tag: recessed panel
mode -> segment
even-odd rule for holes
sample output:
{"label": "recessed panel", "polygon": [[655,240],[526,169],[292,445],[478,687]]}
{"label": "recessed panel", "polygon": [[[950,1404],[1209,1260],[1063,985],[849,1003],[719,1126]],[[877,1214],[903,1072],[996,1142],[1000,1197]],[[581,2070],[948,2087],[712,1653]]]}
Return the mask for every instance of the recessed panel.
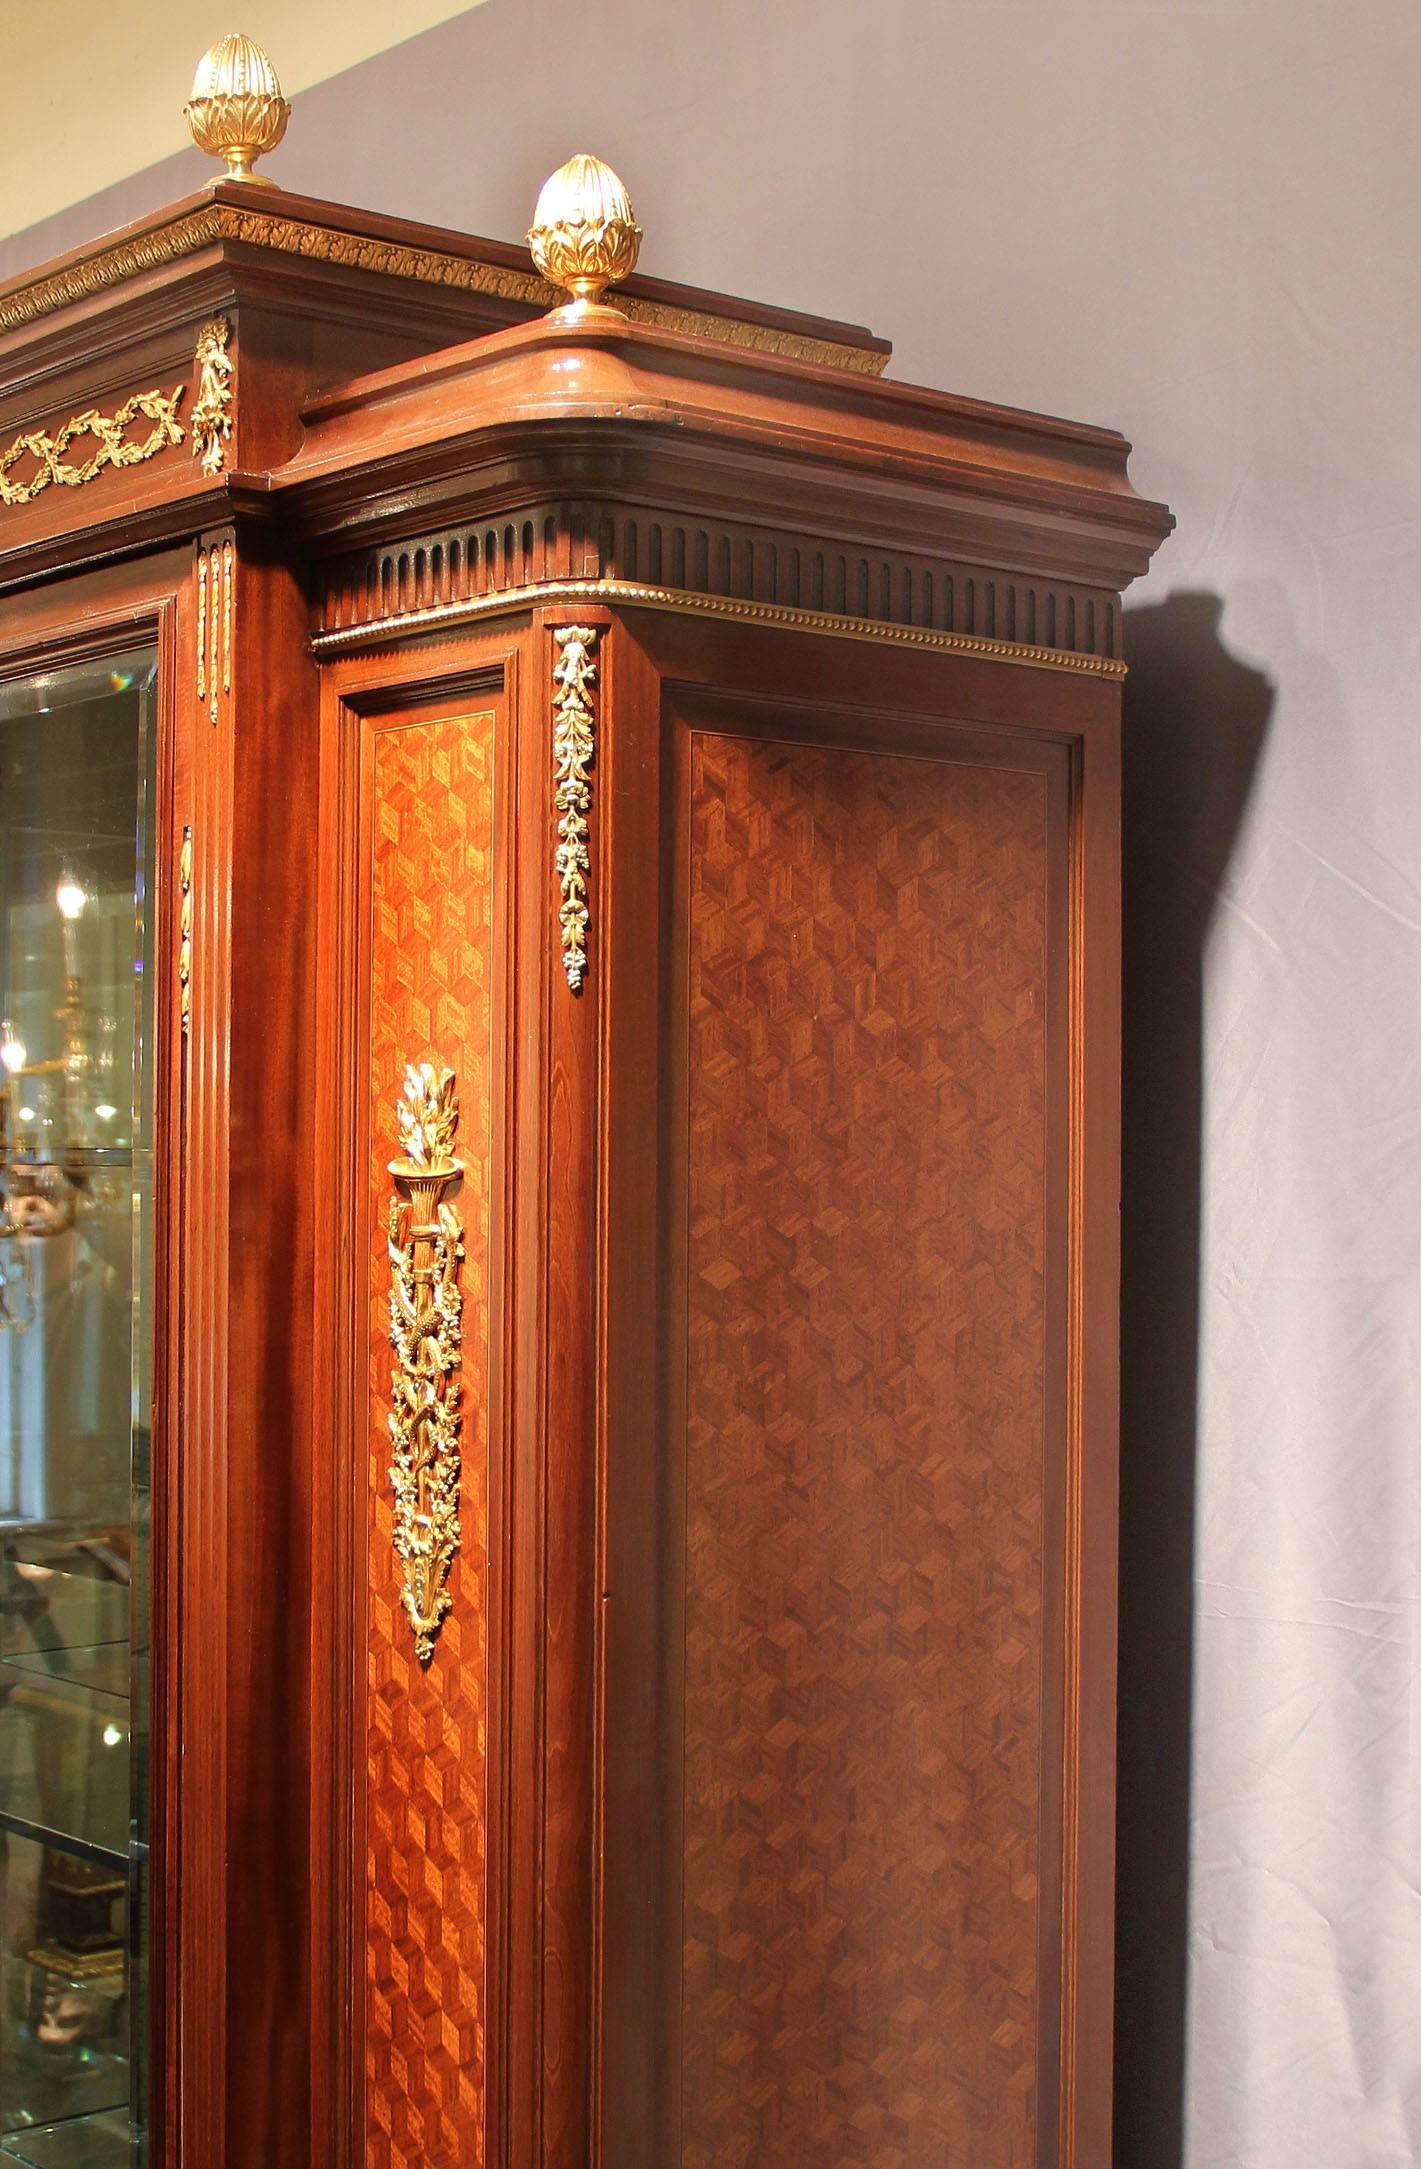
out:
{"label": "recessed panel", "polygon": [[[368,1704],[366,1832],[365,2147],[366,2169],[479,2169],[485,2158],[487,1576],[491,951],[494,717],[488,713],[376,729],[370,761],[370,1161],[368,1546]],[[463,1176],[438,1202],[458,1212],[463,1259],[450,1262],[458,1291],[459,1543],[446,1586],[451,1600],[425,1657],[403,1598],[406,1565],[398,1553],[393,1464],[390,1205],[395,1188],[389,1165],[409,1149],[396,1123],[408,1063],[452,1072],[459,1119],[453,1145]]]}
{"label": "recessed panel", "polygon": [[683,2169],[1011,2169],[1037,2161],[1045,1494],[1048,786],[1036,771],[705,735],[692,741],[689,878],[689,1100],[681,2155]]}

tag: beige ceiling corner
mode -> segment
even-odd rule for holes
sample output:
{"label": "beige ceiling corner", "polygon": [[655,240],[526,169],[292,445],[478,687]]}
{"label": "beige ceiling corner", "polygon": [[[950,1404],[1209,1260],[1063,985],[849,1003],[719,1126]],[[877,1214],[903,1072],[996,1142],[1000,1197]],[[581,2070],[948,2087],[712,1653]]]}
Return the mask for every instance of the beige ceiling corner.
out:
{"label": "beige ceiling corner", "polygon": [[189,141],[182,115],[196,65],[206,47],[236,28],[266,48],[288,97],[470,9],[473,0],[367,0],[240,0],[230,5],[177,8],[168,0],[56,0],[56,5],[0,8],[0,78],[10,91],[0,152],[0,234],[18,232],[185,147]]}

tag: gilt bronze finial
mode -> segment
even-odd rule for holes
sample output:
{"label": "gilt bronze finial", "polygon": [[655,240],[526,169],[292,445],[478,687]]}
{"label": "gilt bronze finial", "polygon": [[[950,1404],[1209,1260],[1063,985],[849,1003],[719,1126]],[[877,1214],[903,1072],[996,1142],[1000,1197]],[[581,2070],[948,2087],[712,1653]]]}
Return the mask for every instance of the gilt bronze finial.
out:
{"label": "gilt bronze finial", "polygon": [[579,152],[546,181],[537,200],[534,223],[527,238],[537,270],[571,297],[571,307],[598,304],[608,286],[626,279],[635,267],[642,237],[626,189],[614,170],[592,155]]}
{"label": "gilt bronze finial", "polygon": [[253,40],[234,32],[212,45],[197,66],[191,98],[183,110],[191,133],[200,149],[225,161],[230,179],[274,185],[252,171],[257,158],[274,149],[284,136],[291,112],[269,58]]}

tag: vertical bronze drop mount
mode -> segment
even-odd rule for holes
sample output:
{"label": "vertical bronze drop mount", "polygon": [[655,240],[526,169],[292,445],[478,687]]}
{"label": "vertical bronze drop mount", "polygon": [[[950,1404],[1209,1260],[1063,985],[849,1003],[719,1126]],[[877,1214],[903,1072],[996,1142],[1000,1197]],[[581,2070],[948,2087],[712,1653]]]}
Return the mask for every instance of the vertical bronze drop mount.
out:
{"label": "vertical bronze drop mount", "polygon": [[453,1072],[423,1063],[407,1065],[403,1093],[396,1110],[403,1153],[388,1165],[395,1189],[388,1208],[387,1232],[390,1267],[389,1330],[395,1356],[388,1426],[393,1455],[390,1472],[394,1504],[393,1547],[403,1569],[402,1599],[422,1665],[432,1661],[437,1635],[453,1602],[447,1583],[460,1543],[460,1394],[463,1232],[459,1214],[448,1197],[462,1182],[463,1165],[453,1153],[459,1113]]}

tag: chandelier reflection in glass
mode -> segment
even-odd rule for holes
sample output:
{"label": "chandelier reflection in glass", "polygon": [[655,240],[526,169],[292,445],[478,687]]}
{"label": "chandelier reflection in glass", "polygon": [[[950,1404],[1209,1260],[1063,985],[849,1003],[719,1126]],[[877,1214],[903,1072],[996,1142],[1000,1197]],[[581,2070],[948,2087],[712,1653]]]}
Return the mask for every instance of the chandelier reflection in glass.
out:
{"label": "chandelier reflection in glass", "polygon": [[118,1170],[107,1164],[103,1129],[119,1114],[109,1095],[114,1085],[116,1019],[106,1014],[91,1015],[85,1005],[78,955],[79,922],[89,898],[79,881],[66,868],[54,892],[62,944],[65,998],[53,1014],[58,1052],[35,1059],[9,1019],[0,1021],[0,1330],[24,1331],[34,1318],[33,1242],[64,1235],[93,1213],[110,1210],[122,1197]]}

